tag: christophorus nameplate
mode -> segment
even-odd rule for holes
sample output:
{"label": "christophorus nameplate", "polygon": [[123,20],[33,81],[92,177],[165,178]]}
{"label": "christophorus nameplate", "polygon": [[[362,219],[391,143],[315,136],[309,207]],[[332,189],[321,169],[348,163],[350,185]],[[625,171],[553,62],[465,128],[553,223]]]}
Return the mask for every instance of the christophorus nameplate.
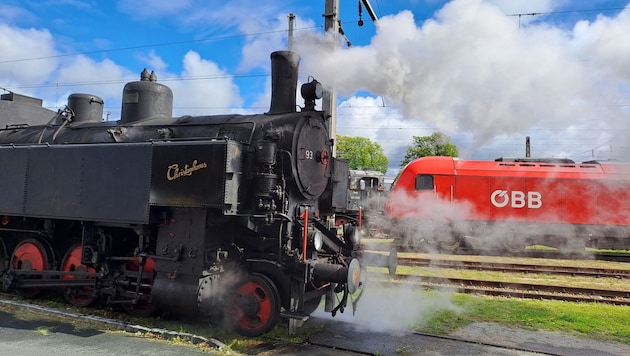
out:
{"label": "christophorus nameplate", "polygon": [[227,190],[231,189],[229,182],[233,176],[233,171],[230,158],[239,150],[238,144],[228,141],[218,140],[211,141],[180,143],[171,143],[155,146],[152,165],[150,205],[190,207],[214,207],[223,209],[231,202],[226,200]]}

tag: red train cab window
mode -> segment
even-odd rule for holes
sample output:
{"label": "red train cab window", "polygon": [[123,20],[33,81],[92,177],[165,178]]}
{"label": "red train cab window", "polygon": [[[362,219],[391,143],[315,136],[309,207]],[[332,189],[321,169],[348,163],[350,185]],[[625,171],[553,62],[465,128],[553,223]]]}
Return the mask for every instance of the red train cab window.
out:
{"label": "red train cab window", "polygon": [[433,190],[434,188],[434,177],[431,175],[423,175],[421,174],[416,176],[415,183],[415,190]]}

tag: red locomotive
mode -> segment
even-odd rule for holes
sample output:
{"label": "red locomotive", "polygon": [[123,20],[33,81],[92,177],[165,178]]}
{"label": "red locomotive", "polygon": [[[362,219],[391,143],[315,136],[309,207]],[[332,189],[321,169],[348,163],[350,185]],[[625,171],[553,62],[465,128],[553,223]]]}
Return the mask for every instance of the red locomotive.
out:
{"label": "red locomotive", "polygon": [[560,248],[583,249],[587,247],[614,249],[629,249],[630,242],[630,164],[590,161],[579,164],[567,159],[502,158],[493,161],[476,161],[445,157],[425,157],[413,161],[404,167],[389,196],[386,211],[387,216],[395,219],[395,225],[408,242],[415,245],[425,242],[451,252],[461,246],[477,248],[501,248],[512,252],[521,250],[528,245],[539,244]]}

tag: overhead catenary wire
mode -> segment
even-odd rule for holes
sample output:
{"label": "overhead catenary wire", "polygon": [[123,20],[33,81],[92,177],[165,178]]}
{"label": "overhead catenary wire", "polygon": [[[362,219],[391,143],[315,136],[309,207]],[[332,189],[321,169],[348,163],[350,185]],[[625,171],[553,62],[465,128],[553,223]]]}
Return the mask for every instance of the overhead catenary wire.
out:
{"label": "overhead catenary wire", "polygon": [[[124,51],[137,49],[159,47],[205,42],[220,41],[230,39],[240,38],[254,36],[262,36],[286,32],[289,30],[275,30],[273,31],[268,31],[252,33],[227,35],[200,39],[176,41],[151,44],[138,45],[123,47],[108,49],[70,53],[46,56],[12,59],[0,61],[0,64],[20,62],[67,57],[82,55],[96,54],[103,53]],[[307,27],[295,29],[297,31],[318,28],[320,26],[315,26],[311,27]]]}

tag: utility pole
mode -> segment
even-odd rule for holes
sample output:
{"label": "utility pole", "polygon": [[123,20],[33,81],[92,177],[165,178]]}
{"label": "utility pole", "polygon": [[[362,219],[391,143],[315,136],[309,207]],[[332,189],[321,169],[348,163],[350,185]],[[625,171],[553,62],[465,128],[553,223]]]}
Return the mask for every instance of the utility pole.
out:
{"label": "utility pole", "polygon": [[[338,16],[339,0],[326,0],[325,5],[325,11],[324,15],[325,21],[325,33],[332,33],[332,51],[336,51],[338,44]],[[333,87],[328,87],[330,88],[324,91],[322,101],[322,110],[329,113],[331,117],[328,121],[328,127],[331,139],[336,139],[336,124],[337,120],[336,115],[336,109],[337,103],[335,91]],[[336,157],[336,144],[333,147],[332,157]]]}
{"label": "utility pole", "polygon": [[287,47],[289,51],[293,50],[294,32],[295,19],[295,15],[291,12],[288,16],[289,22],[288,36],[288,40]]}

